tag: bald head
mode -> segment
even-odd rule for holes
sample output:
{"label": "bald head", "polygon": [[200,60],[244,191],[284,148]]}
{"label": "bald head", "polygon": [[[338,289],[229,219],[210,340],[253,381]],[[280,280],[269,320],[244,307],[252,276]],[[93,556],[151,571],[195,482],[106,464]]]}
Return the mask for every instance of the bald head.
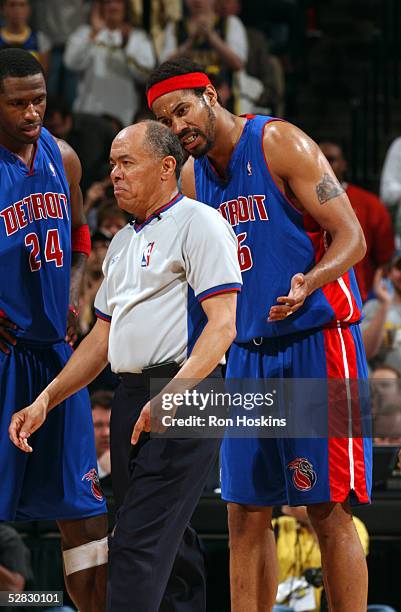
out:
{"label": "bald head", "polygon": [[155,159],[160,160],[168,156],[174,157],[176,164],[175,169],[176,179],[180,176],[181,171],[184,161],[184,152],[178,137],[173,134],[167,127],[156,121],[150,120],[145,120],[125,128],[116,136],[115,141],[119,139],[134,143],[139,142],[143,148],[147,150]]}
{"label": "bald head", "polygon": [[151,209],[156,209],[171,200],[171,195],[178,191],[177,180],[183,164],[183,151],[178,138],[162,125],[154,121],[143,121],[124,129],[117,135],[112,144],[110,158],[111,168],[111,178],[113,183],[115,196],[120,207],[141,220],[147,217]]}

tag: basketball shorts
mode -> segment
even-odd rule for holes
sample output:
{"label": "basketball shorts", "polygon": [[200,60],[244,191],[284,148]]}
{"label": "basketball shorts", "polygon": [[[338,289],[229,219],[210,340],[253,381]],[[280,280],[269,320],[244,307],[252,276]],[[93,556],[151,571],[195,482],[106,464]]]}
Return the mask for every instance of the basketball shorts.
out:
{"label": "basketball shorts", "polygon": [[106,505],[99,486],[91,409],[87,390],[80,391],[53,409],[43,425],[29,438],[33,453],[26,453],[17,448],[8,438],[8,429],[13,413],[29,405],[59,372],[68,360],[73,350],[64,342],[50,345],[19,340],[8,356],[0,351],[0,471],[1,475],[0,520],[42,520],[75,519],[106,513]]}
{"label": "basketball shorts", "polygon": [[[304,438],[284,437],[267,438],[249,437],[244,438],[224,437],[221,449],[221,481],[222,497],[225,501],[248,505],[265,506],[287,504],[296,506],[327,502],[344,502],[349,495],[352,503],[369,503],[371,494],[372,442],[370,434],[364,433],[356,437],[352,434],[339,437],[329,435]],[[346,379],[352,379],[358,385],[368,377],[365,354],[359,324],[349,326],[314,330],[289,336],[266,339],[257,347],[253,341],[244,345],[233,344],[230,350],[226,375],[228,379],[253,378],[286,379],[339,379],[346,384]],[[350,419],[369,421],[369,402],[351,401]],[[330,398],[328,393],[322,400],[321,410],[329,415]],[[302,400],[308,411],[308,398]]]}

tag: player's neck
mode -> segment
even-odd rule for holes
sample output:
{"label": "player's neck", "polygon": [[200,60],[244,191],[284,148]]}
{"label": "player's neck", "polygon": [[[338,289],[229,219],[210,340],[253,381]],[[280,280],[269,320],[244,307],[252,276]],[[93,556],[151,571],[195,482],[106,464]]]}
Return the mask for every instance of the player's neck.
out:
{"label": "player's neck", "polygon": [[29,167],[30,167],[36,150],[37,143],[31,144],[27,144],[21,143],[9,137],[5,134],[0,134],[0,144],[15,155]]}
{"label": "player's neck", "polygon": [[216,170],[222,177],[226,176],[227,167],[229,163],[235,147],[240,139],[246,122],[246,118],[234,115],[225,109],[220,108],[216,123],[216,135],[214,147],[207,154],[210,161]]}

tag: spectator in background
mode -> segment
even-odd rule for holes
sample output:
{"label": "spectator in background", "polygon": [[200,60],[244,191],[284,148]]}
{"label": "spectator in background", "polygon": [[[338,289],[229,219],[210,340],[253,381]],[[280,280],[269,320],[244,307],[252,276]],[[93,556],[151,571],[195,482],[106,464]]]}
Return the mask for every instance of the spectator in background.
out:
{"label": "spectator in background", "polygon": [[81,287],[80,298],[79,321],[80,332],[81,336],[86,335],[92,328],[96,320],[94,308],[94,300],[98,289],[103,279],[102,265],[109,245],[114,235],[127,224],[129,217],[117,204],[115,199],[109,199],[102,202],[96,212],[96,231],[91,237],[91,252],[88,258]]}
{"label": "spectator in background", "polygon": [[130,216],[123,211],[117,204],[116,199],[111,199],[105,201],[98,210],[97,221],[98,231],[110,239],[121,229],[126,225],[130,217]]}
{"label": "spectator in background", "polygon": [[46,74],[47,73],[49,62],[51,44],[47,37],[40,31],[35,31],[30,28],[29,21],[31,14],[31,8],[29,0],[2,0],[2,12],[4,24],[0,31],[0,48],[21,48],[31,52],[41,63]]}
{"label": "spectator in background", "polygon": [[67,39],[85,20],[84,0],[64,0],[60,2],[53,0],[33,0],[33,20],[36,27],[41,29],[50,41],[51,47],[51,52],[47,84],[48,93],[62,97],[66,99],[70,107],[72,107],[76,92],[77,79],[76,74],[66,68],[63,61],[63,56]]}
{"label": "spectator in background", "polygon": [[[305,506],[292,507],[288,506],[282,506],[283,515],[272,521],[276,539],[279,568],[279,586],[277,599],[279,603],[273,607],[273,612],[293,612],[301,610],[305,612],[317,612],[321,610],[328,610],[326,598],[322,597],[323,585],[321,570],[321,554],[316,534],[313,529]],[[369,535],[364,524],[359,518],[350,515],[366,556],[369,551]],[[367,605],[367,612],[395,612],[394,608],[384,605]]]}
{"label": "spectator in background", "polygon": [[[305,506],[291,507],[286,505],[282,507],[283,516],[272,520],[272,524],[276,539],[277,553],[279,568],[279,585],[277,599],[278,605],[273,608],[273,612],[300,610],[317,612],[320,608],[323,582],[321,568],[321,556],[317,536],[313,528]],[[365,525],[359,519],[350,515],[350,521],[352,520],[357,531],[366,556],[368,554],[369,538]]]}
{"label": "spectator in background", "polygon": [[64,56],[65,66],[79,73],[78,95],[75,101],[74,110],[78,112],[87,112],[99,115],[107,114],[115,117],[125,126],[130,124],[139,104],[139,95],[137,89],[145,80],[155,63],[155,57],[152,44],[146,32],[132,26],[130,19],[130,0],[94,0],[91,15],[91,25],[82,25],[68,39]]}
{"label": "spectator in background", "polygon": [[373,406],[372,411],[372,416],[374,417],[382,412],[386,408],[384,407],[397,404],[401,407],[401,398],[400,394],[401,386],[401,372],[389,366],[379,364],[373,371],[370,376],[372,391]]}
{"label": "spectator in background", "polygon": [[367,302],[364,306],[361,328],[367,358],[372,364],[374,359],[381,364],[389,366],[401,372],[401,251],[397,251],[392,259],[387,279],[383,279],[383,272],[379,269],[375,275],[373,288],[376,298]]}
{"label": "spectator in background", "polygon": [[150,33],[156,50],[157,57],[163,45],[165,28],[168,22],[175,22],[182,18],[182,0],[147,0],[130,0],[135,24],[140,26]]}
{"label": "spectator in background", "polygon": [[87,113],[72,113],[66,101],[49,95],[44,123],[45,127],[56,137],[67,141],[77,153],[81,161],[83,172],[81,186],[84,193],[95,181],[100,180],[99,170],[108,164],[110,148],[114,135],[113,127],[106,119]]}
{"label": "spectator in background", "polygon": [[248,56],[248,42],[245,27],[237,16],[219,17],[215,10],[215,0],[184,0],[189,13],[188,17],[175,22],[171,22],[166,26],[164,44],[160,54],[160,62],[185,56],[201,66],[204,71],[208,73],[211,78],[218,77],[219,84],[223,81],[230,90],[230,95],[233,99],[228,106],[238,112],[239,96],[235,96],[236,88],[238,93],[238,84],[237,73],[244,69]]}
{"label": "spectator in background", "polygon": [[79,321],[80,335],[85,336],[92,328],[96,320],[94,309],[94,303],[95,297],[103,279],[102,266],[111,238],[98,231],[93,234],[91,238],[91,252],[88,258],[81,287],[80,296]]}
{"label": "spectator in background", "polygon": [[372,289],[374,276],[377,269],[390,261],[395,249],[394,236],[390,215],[381,201],[376,195],[346,181],[346,177],[348,166],[341,146],[336,141],[323,141],[318,144],[333,169],[338,179],[344,188],[361,225],[366,239],[367,251],[365,257],[354,266],[355,273],[363,302],[367,299],[369,293]]}
{"label": "spectator in background", "polygon": [[[0,591],[21,592],[25,589],[26,582],[33,578],[30,560],[30,552],[23,542],[21,537],[14,528],[3,523],[0,526]],[[13,610],[16,608],[6,607],[2,607],[3,611]]]}
{"label": "spectator in background", "polygon": [[399,241],[401,234],[401,209],[400,205],[401,201],[401,137],[397,137],[391,144],[386,154],[380,180],[380,195],[384,203],[388,207],[394,222],[395,230]]}
{"label": "spectator in background", "polygon": [[389,366],[379,364],[370,375],[372,405],[373,437],[375,445],[386,445],[401,444],[401,372]]}
{"label": "spectator in background", "polygon": [[401,445],[401,407],[399,402],[395,404],[389,404],[383,407],[379,414],[376,415],[373,421],[373,429],[374,443],[377,445]]}
{"label": "spectator in background", "polygon": [[[246,74],[257,79],[262,83],[263,87],[262,93],[256,98],[252,100],[254,107],[252,110],[261,114],[269,114],[280,117],[284,117],[285,80],[284,71],[281,63],[278,57],[270,54],[269,47],[265,34],[259,29],[247,26],[246,30],[248,41],[248,57],[246,65]],[[224,18],[234,15],[238,17],[241,13],[242,6],[240,0],[216,0],[216,8],[219,15]]]}
{"label": "spectator in background", "polygon": [[111,409],[113,394],[111,391],[106,391],[100,390],[91,394],[90,398],[92,409],[92,416],[94,425],[95,443],[98,465],[98,472],[100,481],[111,474],[110,453],[110,427]]}
{"label": "spectator in background", "polygon": [[99,173],[101,173],[102,178],[98,181],[94,182],[85,193],[84,204],[84,210],[91,232],[97,231],[97,219],[98,209],[107,199],[114,197],[113,189],[110,178],[109,167],[103,166],[105,167],[99,169]]}

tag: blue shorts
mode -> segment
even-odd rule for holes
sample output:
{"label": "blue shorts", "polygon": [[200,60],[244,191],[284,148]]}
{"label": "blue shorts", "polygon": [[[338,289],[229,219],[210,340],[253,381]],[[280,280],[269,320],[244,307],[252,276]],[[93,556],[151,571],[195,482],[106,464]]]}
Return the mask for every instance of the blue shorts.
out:
{"label": "blue shorts", "polygon": [[1,477],[0,520],[45,520],[76,519],[106,513],[106,505],[98,483],[93,423],[87,390],[82,390],[52,410],[44,424],[29,439],[34,453],[27,454],[17,448],[8,438],[8,429],[13,413],[29,405],[59,372],[68,360],[72,352],[70,347],[65,342],[49,345],[29,343],[19,339],[17,346],[11,349],[10,356],[0,352],[0,471]]}
{"label": "blue shorts", "polygon": [[[295,506],[327,502],[344,502],[350,494],[352,503],[369,503],[371,491],[372,443],[370,435],[363,434],[359,437],[279,438],[241,438],[225,437],[221,449],[221,480],[222,498],[227,501],[246,505],[267,506],[286,504]],[[346,379],[365,380],[368,375],[364,349],[358,324],[343,328],[337,327],[311,331],[300,334],[264,340],[260,346],[250,343],[243,345],[234,344],[230,350],[227,368],[227,378],[277,378]],[[366,419],[366,405],[362,407],[360,403],[351,401],[352,420]],[[322,407],[330,416],[330,396]]]}

